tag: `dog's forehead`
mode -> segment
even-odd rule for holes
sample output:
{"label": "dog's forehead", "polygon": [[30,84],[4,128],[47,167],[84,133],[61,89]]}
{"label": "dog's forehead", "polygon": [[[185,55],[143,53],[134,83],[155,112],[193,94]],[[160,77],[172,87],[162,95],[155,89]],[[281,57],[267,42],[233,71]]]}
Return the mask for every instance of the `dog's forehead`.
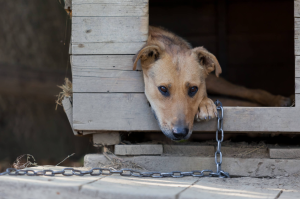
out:
{"label": "dog's forehead", "polygon": [[161,59],[158,60],[150,70],[149,73],[151,78],[152,78],[156,81],[168,83],[178,82],[194,82],[196,83],[201,81],[201,78],[202,68],[200,65],[193,57],[185,55],[181,55],[179,54],[178,56],[174,56],[170,55],[165,56]]}

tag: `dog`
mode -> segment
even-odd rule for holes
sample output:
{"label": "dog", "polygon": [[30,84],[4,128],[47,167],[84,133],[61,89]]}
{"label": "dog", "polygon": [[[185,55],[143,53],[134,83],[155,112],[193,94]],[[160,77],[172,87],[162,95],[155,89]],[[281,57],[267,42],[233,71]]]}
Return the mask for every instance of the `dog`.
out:
{"label": "dog", "polygon": [[[277,106],[283,106],[290,103],[289,99],[281,96],[275,96],[265,91],[261,90],[248,89],[244,87],[231,84],[224,79],[219,77],[222,72],[221,67],[216,57],[203,47],[192,48],[190,44],[180,37],[170,32],[163,28],[150,26],[147,42],[137,53],[133,59],[133,70],[136,70],[139,60],[142,68],[145,87],[145,94],[161,130],[169,139],[177,141],[188,139],[192,133],[194,121],[209,120],[217,117],[217,112],[216,107],[212,100],[207,95],[207,90],[212,93],[235,96],[253,101],[264,105]],[[209,73],[215,71],[214,75]]]}

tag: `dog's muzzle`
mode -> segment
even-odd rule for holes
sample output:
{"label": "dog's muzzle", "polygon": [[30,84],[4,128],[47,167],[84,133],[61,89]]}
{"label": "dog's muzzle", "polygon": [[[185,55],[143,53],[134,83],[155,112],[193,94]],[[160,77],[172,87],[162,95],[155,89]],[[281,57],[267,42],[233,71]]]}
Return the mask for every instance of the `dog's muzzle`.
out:
{"label": "dog's muzzle", "polygon": [[175,127],[173,128],[172,129],[172,134],[173,134],[175,138],[180,140],[186,137],[189,132],[189,129],[188,128],[180,127]]}

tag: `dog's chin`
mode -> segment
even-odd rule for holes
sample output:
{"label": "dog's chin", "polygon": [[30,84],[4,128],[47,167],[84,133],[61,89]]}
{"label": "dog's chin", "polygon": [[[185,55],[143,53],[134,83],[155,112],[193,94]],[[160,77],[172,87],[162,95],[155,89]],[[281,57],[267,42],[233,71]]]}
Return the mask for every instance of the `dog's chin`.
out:
{"label": "dog's chin", "polygon": [[158,123],[160,128],[164,135],[173,141],[180,142],[178,141],[183,141],[189,139],[190,135],[191,137],[192,131],[191,129],[188,134],[185,137],[181,138],[176,138],[173,134],[171,128],[168,127],[164,125],[161,125],[159,120],[156,114],[156,113],[153,108],[151,108],[152,112],[153,112],[154,116]]}

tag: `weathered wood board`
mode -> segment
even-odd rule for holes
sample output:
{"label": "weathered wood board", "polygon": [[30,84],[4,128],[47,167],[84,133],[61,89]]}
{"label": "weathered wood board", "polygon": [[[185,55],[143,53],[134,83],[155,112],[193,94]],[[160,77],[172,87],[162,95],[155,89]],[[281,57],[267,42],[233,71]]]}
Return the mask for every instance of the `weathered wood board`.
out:
{"label": "weathered wood board", "polygon": [[160,144],[143,144],[141,145],[137,144],[135,145],[115,145],[115,149],[114,154],[117,155],[161,155],[163,152],[163,146]]}
{"label": "weathered wood board", "polygon": [[124,0],[120,1],[102,0],[72,0],[73,7],[73,17],[82,16],[137,16],[144,16],[148,15],[148,0],[141,0],[131,1],[133,0],[128,1]]}
{"label": "weathered wood board", "polygon": [[70,97],[65,97],[62,101],[63,108],[66,114],[71,126],[72,130],[74,134],[74,135],[78,135],[78,132],[74,131],[73,126],[73,109]]}
{"label": "weathered wood board", "polygon": [[295,94],[295,105],[298,109],[300,106],[300,94]]}
{"label": "weathered wood board", "polygon": [[133,66],[132,55],[96,55],[94,56],[72,56],[72,64],[73,86],[73,92],[139,92],[144,92],[144,84],[142,71],[138,67],[138,71],[132,71]]}
{"label": "weathered wood board", "polygon": [[81,43],[88,42],[105,42],[110,43],[117,42],[121,43],[128,42],[139,42],[146,41],[148,34],[148,17],[73,17],[72,20],[72,43],[77,42],[75,43],[83,42]]}
{"label": "weathered wood board", "polygon": [[295,55],[300,55],[300,18],[295,18],[295,28],[294,26],[295,30]]}
{"label": "weathered wood board", "polygon": [[300,0],[294,0],[294,17],[300,17]]}
{"label": "weathered wood board", "polygon": [[[73,125],[74,129],[91,131],[95,130],[120,131],[160,131],[157,122],[154,118],[145,96],[143,93],[87,93],[73,93]],[[277,108],[259,107],[255,108],[237,107],[224,107],[224,130],[227,131],[238,132],[236,131],[245,132],[299,132],[300,127],[299,116],[300,109],[292,107],[284,108]],[[194,127],[194,131],[199,132],[210,132],[216,130],[216,120],[210,120],[212,121],[196,123]]]}
{"label": "weathered wood board", "polygon": [[300,93],[300,78],[295,78],[295,93],[298,94]]}
{"label": "weathered wood board", "polygon": [[295,77],[300,77],[300,56],[296,56],[295,59]]}
{"label": "weathered wood board", "polygon": [[166,154],[170,155],[179,156],[185,155],[186,156],[201,156],[203,157],[210,156],[214,155],[215,151],[215,147],[213,146],[194,145],[175,145],[169,144],[171,145],[163,145],[163,153]]}
{"label": "weathered wood board", "polygon": [[72,54],[134,54],[140,50],[145,43],[146,42],[140,41],[142,42],[128,42],[118,43],[110,42],[112,43],[106,42],[101,42],[95,43],[97,42],[91,43],[75,43],[77,42],[72,43]]}
{"label": "weathered wood board", "polygon": [[72,54],[135,54],[144,44],[147,39],[148,35],[149,14],[148,13],[149,7],[148,0],[126,0],[122,1],[116,0],[74,0],[72,3]]}
{"label": "weathered wood board", "polygon": [[270,158],[275,159],[296,159],[300,158],[300,148],[270,148],[269,150]]}

